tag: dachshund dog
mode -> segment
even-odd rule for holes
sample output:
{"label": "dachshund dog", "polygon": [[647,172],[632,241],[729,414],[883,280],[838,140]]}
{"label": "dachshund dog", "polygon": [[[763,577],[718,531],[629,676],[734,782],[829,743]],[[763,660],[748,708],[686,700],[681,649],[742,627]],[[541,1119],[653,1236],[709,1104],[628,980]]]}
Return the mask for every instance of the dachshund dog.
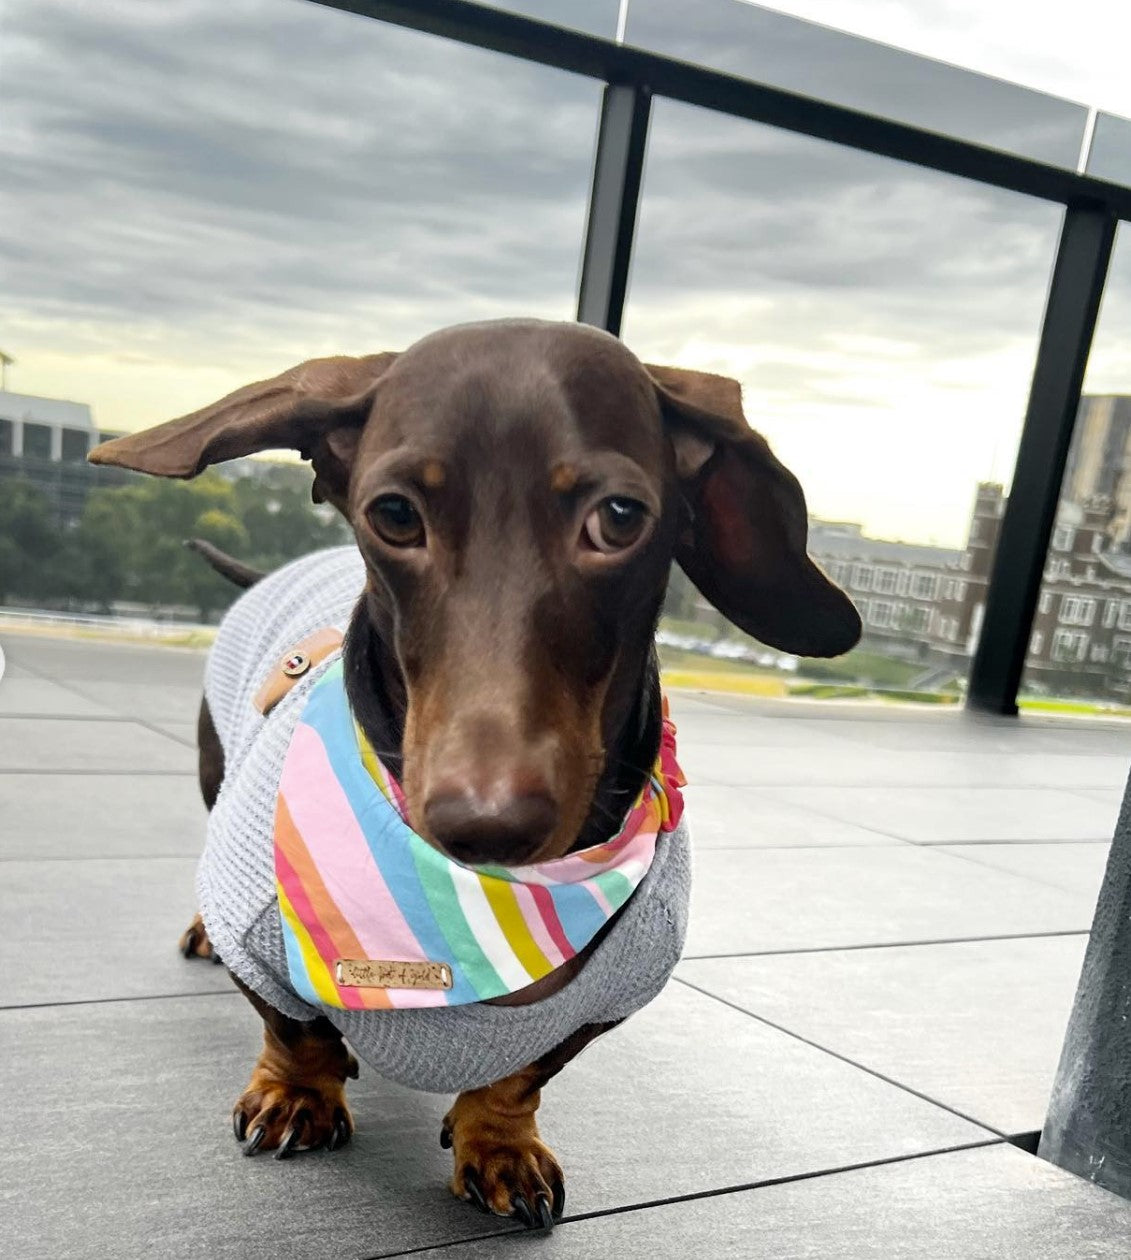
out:
{"label": "dachshund dog", "polygon": [[[585,325],[511,320],[452,327],[422,339],[405,352],[312,360],[175,421],[101,445],[89,458],[165,477],[191,478],[210,465],[270,448],[294,448],[314,467],[313,497],[337,507],[354,529],[349,585],[315,557],[273,574],[242,596],[220,630],[246,654],[267,642],[276,654],[228,675],[211,665],[200,722],[201,785],[214,822],[243,808],[252,753],[235,754],[228,731],[281,658],[296,672],[309,664],[287,641],[259,635],[300,584],[315,602],[349,599],[340,667],[351,719],[397,785],[404,818],[426,849],[465,870],[528,870],[609,844],[647,786],[664,734],[654,634],[673,559],[712,605],[743,631],[790,653],[827,657],[849,650],[861,632],[857,611],[806,555],[807,515],[801,487],[744,418],[737,381],[696,371],[643,365],[614,337]],[[625,924],[647,897],[654,870],[581,948],[529,984],[513,983],[483,1002],[421,1010],[349,1010],[297,1001],[266,968],[244,962],[244,941],[202,893],[202,912],[185,939],[188,953],[219,953],[265,1022],[265,1047],[233,1117],[246,1153],[336,1147],[353,1132],[343,1084],[358,1068],[342,1036],[365,1058],[365,1020],[407,1038],[438,1037],[468,1069],[446,1071],[445,1054],[429,1048],[432,1077],[404,1076],[421,1087],[458,1092],[440,1135],[455,1157],[452,1191],[484,1209],[548,1229],[564,1208],[564,1175],[534,1122],[542,1088],[581,1048],[659,990],[679,954],[679,906],[630,933]],[[670,923],[678,938],[641,1000],[612,1009],[575,1000],[615,947],[617,977],[648,966]],[[470,1042],[487,1017],[513,1020],[540,1050],[511,1070],[488,1076]],[[236,565],[229,576],[248,587],[257,575]],[[291,694],[275,710],[280,716],[302,707]],[[512,1024],[498,1045],[524,1045]],[[552,1016],[568,998],[575,1023]],[[656,860],[680,833],[657,837]],[[255,740],[274,719],[255,714]],[[330,608],[305,628],[334,623]]]}

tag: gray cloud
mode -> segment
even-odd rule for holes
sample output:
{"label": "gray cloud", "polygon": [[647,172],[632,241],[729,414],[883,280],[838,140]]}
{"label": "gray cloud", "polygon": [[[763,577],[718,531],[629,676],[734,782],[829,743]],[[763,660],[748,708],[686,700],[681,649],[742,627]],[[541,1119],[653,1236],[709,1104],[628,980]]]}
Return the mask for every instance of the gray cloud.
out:
{"label": "gray cloud", "polygon": [[[139,0],[6,0],[3,47],[4,181],[0,259],[5,348],[27,365],[41,356],[72,376],[57,391],[96,402],[103,425],[138,424],[311,354],[399,346],[438,325],[500,314],[571,315],[600,89],[597,83],[293,0],[185,0],[162,6]],[[626,335],[641,353],[740,372],[762,408],[786,417],[816,445],[868,414],[890,449],[907,442],[922,409],[951,409],[956,443],[986,441],[987,412],[1006,435],[1021,413],[1060,216],[1057,207],[661,100],[655,105]],[[713,0],[689,34],[684,10],[663,1],[636,10],[682,26],[681,47],[717,64],[743,55]],[[936,490],[964,515],[969,485],[992,461],[973,450]],[[941,108],[945,76],[902,85],[911,106]],[[867,88],[868,59],[838,67],[828,89]],[[864,499],[887,473],[872,463],[852,469]],[[1022,129],[1057,121],[1040,99]],[[608,21],[600,0],[587,0],[587,24]],[[176,378],[179,392],[164,400],[159,382]],[[958,102],[971,120],[986,103]],[[836,59],[816,56],[818,80]]]}

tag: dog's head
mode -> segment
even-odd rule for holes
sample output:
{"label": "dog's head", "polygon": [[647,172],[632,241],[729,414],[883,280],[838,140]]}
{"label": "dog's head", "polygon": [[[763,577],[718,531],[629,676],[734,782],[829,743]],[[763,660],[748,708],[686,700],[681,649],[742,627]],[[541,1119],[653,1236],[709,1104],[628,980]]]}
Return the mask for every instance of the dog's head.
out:
{"label": "dog's head", "polygon": [[422,835],[460,860],[520,863],[561,855],[575,843],[627,725],[638,721],[653,633],[673,557],[712,604],[738,626],[770,645],[801,655],[835,656],[856,643],[861,623],[849,599],[823,576],[806,554],[807,516],[800,485],[743,418],[738,382],[704,373],[643,365],[615,338],[583,325],[507,321],[456,327],[425,338],[403,353],[310,361],[188,416],[96,448],[90,458],[163,476],[192,477],[211,464],[271,448],[295,448],[314,465],[314,497],[334,503],[353,526],[370,577],[359,615],[380,639],[404,703],[400,753],[410,817]]}

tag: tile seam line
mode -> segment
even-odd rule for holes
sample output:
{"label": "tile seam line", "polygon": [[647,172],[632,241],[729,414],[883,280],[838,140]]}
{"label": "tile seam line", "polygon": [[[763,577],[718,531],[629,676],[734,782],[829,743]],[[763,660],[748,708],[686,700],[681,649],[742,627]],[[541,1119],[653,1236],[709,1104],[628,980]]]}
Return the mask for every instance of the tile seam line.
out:
{"label": "tile seam line", "polygon": [[70,855],[8,855],[0,854],[0,863],[23,862],[27,863],[40,862],[58,862],[123,861],[138,862],[156,860],[199,861],[201,849],[197,848],[191,852],[182,853],[140,854],[128,853],[122,854]]}
{"label": "tile seam line", "polygon": [[977,1120],[963,1112],[885,1074],[750,1010],[708,991],[689,981],[675,975],[674,981],[786,1035],[793,1039],[840,1061],[926,1103],[942,1110],[1002,1140],[1007,1140],[1007,1133],[985,1122]]}
{"label": "tile seam line", "polygon": [[927,849],[941,847],[965,847],[974,848],[990,846],[1004,846],[1013,847],[1025,845],[1056,846],[1068,846],[1098,844],[1111,844],[1111,837],[1105,837],[1014,839],[1007,838],[944,840],[920,840],[908,842],[916,846]]}
{"label": "tile seam line", "polygon": [[129,995],[84,999],[72,999],[53,1002],[4,1004],[0,1003],[0,1019],[7,1012],[34,1010],[46,1010],[84,1006],[104,1005],[131,1002],[145,1002],[216,997],[225,998],[242,996],[234,986],[231,990],[199,991],[188,993],[173,993]]}
{"label": "tile seam line", "polygon": [[[982,1140],[903,1155],[897,1155],[762,1179],[755,1181],[590,1211],[565,1217],[557,1227],[596,1219],[765,1189],[934,1158],[976,1150],[1011,1145],[1006,1139],[990,1138]],[[401,1257],[454,1248],[505,1237],[525,1237],[527,1230],[509,1229],[397,1251],[377,1253],[365,1256],[362,1260],[397,1260]]]}
{"label": "tile seam line", "polygon": [[7,721],[23,721],[28,720],[51,721],[98,722],[111,723],[131,723],[137,719],[115,714],[52,713],[10,712],[0,712],[0,722]]}
{"label": "tile seam line", "polygon": [[[41,679],[52,683],[91,704],[95,704],[99,707],[105,707],[101,702],[90,696],[71,682],[52,677],[33,668],[25,666]],[[151,732],[185,747],[195,748],[195,744],[183,740],[153,725],[145,720],[134,716],[122,715],[121,720],[136,724]]]}
{"label": "tile seam line", "polygon": [[802,955],[825,953],[852,952],[874,949],[916,948],[928,946],[1071,937],[1089,935],[1090,928],[952,938],[938,938],[889,942],[876,942],[842,945],[820,946],[710,954],[685,954],[679,962]]}
{"label": "tile seam line", "polygon": [[10,767],[0,767],[0,775],[23,775],[82,776],[96,775],[113,776],[161,776],[198,778],[197,770],[171,770],[140,768],[123,769],[119,767],[111,768],[97,768],[69,769],[20,766]]}
{"label": "tile seam line", "polygon": [[[1010,871],[974,856],[963,853],[952,853],[943,851],[944,846],[935,845],[933,846],[923,846],[925,851],[938,853],[939,857],[950,858],[976,866],[983,870],[990,870],[1020,879],[1032,885],[1052,890],[1067,896],[1079,895],[1071,889],[1041,877],[1022,872]],[[976,849],[982,846],[963,846]]]}

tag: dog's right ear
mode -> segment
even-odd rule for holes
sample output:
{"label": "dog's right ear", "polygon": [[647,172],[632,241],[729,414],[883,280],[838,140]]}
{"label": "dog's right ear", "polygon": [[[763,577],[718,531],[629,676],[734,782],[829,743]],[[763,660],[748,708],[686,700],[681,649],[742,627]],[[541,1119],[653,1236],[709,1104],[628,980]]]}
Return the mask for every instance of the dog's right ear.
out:
{"label": "dog's right ear", "polygon": [[245,386],[205,408],[141,432],[109,441],[93,449],[87,458],[94,464],[111,464],[163,477],[192,478],[210,465],[268,449],[294,448],[315,467],[315,499],[329,501],[344,511],[352,456],[357,436],[369,415],[376,385],[398,356],[390,352],[362,357],[335,357],[306,361],[272,379]]}

